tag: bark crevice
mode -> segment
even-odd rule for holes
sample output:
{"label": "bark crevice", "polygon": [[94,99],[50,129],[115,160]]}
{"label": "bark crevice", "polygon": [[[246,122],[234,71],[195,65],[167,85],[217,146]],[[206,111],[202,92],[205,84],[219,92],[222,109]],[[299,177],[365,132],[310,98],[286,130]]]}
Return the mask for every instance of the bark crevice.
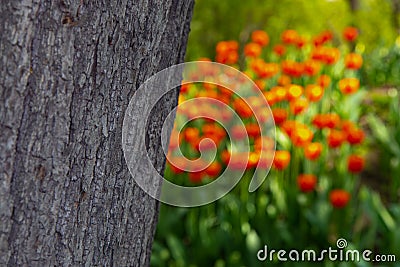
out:
{"label": "bark crevice", "polygon": [[[142,2],[123,0],[111,2],[105,0],[83,1],[63,1],[37,0],[32,3],[13,1],[0,6],[0,64],[0,72],[4,79],[0,83],[0,130],[2,134],[0,141],[0,266],[114,266],[147,266],[158,212],[158,203],[143,192],[133,181],[126,166],[121,146],[121,130],[124,113],[130,98],[139,85],[157,71],[183,60],[192,9],[192,1],[165,0],[161,2],[154,0]],[[153,132],[149,140],[151,147],[149,154],[158,170],[162,170],[164,161],[157,131],[166,115],[177,103],[177,92],[173,97],[164,99],[157,110],[149,128]]]}

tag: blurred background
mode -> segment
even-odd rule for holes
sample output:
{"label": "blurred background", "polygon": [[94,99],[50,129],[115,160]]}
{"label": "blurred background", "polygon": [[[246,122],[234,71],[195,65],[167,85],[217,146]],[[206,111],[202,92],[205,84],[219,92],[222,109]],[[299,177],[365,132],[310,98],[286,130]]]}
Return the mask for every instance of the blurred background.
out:
{"label": "blurred background", "polygon": [[[227,195],[214,203],[194,208],[179,208],[162,204],[151,259],[151,266],[400,266],[400,0],[283,0],[279,1],[241,0],[196,0],[185,61],[210,60],[227,64],[246,73],[262,91],[270,106],[277,128],[276,151],[271,171],[260,189],[253,193],[247,193],[248,183],[254,172],[254,165],[248,164],[242,181]],[[215,106],[178,110],[171,139],[165,177],[175,183],[188,186],[196,186],[210,182],[227,169],[233,140],[227,136],[218,123],[201,119],[184,123],[201,108],[214,112]],[[382,263],[361,261],[281,262],[275,257],[264,262],[257,260],[257,251],[267,245],[272,249],[314,249],[318,251],[337,246],[336,240],[344,237],[348,242],[346,249],[371,250],[374,254],[395,255],[396,261]],[[232,107],[242,117],[253,150],[246,160],[256,159],[255,164],[264,160],[257,157],[260,137],[254,129],[254,118],[246,115],[246,109],[235,95],[220,87],[204,84],[192,84],[181,87],[180,102],[201,96],[215,98]],[[217,158],[205,171],[192,174],[181,171],[172,159],[179,161],[176,151],[179,147],[187,158],[195,159],[200,156],[198,146],[201,139],[206,137],[212,139],[217,144]],[[180,125],[184,129],[178,134]]]}
{"label": "blurred background", "polygon": [[[326,30],[332,31],[335,37],[340,37],[343,30],[346,26],[356,26],[360,32],[358,43],[358,51],[362,52],[367,59],[363,71],[364,76],[367,80],[368,85],[377,86],[400,84],[400,67],[398,63],[400,59],[395,44],[399,45],[400,23],[400,5],[399,0],[319,0],[315,1],[293,0],[272,1],[254,0],[243,1],[239,0],[222,1],[218,0],[197,0],[192,20],[186,59],[190,61],[203,57],[215,58],[215,45],[222,40],[237,40],[241,44],[247,42],[252,31],[258,29],[266,30],[270,36],[272,46],[280,41],[280,34],[286,29],[293,29],[309,37]],[[339,43],[338,38],[334,42]]]}

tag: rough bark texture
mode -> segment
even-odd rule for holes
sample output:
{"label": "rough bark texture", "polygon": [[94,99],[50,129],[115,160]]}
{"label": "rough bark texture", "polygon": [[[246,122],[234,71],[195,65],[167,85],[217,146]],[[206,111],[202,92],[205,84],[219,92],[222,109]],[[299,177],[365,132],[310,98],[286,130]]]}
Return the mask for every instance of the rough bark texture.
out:
{"label": "rough bark texture", "polygon": [[[157,71],[183,60],[193,4],[193,0],[17,0],[4,0],[0,6],[0,133],[0,266],[147,266],[157,217],[158,204],[135,185],[127,169],[121,147],[121,131],[124,112],[131,97],[140,84]],[[150,124],[150,130],[157,132],[165,115],[176,104],[177,92],[161,102]],[[152,134],[150,157],[154,160],[156,168],[161,171],[164,163],[164,158],[160,156],[159,134]]]}

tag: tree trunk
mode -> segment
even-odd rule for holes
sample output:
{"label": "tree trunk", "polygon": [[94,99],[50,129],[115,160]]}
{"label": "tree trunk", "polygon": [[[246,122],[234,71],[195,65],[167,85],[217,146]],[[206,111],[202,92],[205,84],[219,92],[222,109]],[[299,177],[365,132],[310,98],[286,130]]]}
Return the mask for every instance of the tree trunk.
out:
{"label": "tree trunk", "polygon": [[400,22],[399,18],[400,12],[400,0],[392,0],[392,11],[393,21],[393,25],[397,34],[400,34]]}
{"label": "tree trunk", "polygon": [[359,6],[358,0],[348,0],[350,7],[350,8],[353,13],[358,10],[358,6]]}
{"label": "tree trunk", "polygon": [[[0,6],[0,56],[1,60],[0,105],[0,266],[148,266],[159,204],[136,186],[126,166],[121,145],[121,132],[124,112],[135,90],[151,75],[164,68],[183,61],[193,5],[193,0],[114,0],[4,0]],[[176,105],[178,95],[176,90],[171,98],[163,98],[149,126],[152,131],[159,129],[166,113]],[[165,159],[160,156],[161,145],[158,133],[151,135],[149,154],[158,170],[162,171]]]}

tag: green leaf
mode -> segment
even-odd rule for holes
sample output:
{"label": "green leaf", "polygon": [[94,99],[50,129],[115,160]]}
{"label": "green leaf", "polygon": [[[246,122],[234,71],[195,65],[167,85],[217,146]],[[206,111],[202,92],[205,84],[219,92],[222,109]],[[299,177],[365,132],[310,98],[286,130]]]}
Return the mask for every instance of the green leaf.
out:
{"label": "green leaf", "polygon": [[181,261],[185,259],[185,256],[184,247],[182,243],[178,238],[173,235],[169,235],[166,237],[166,241],[168,245],[170,252],[171,253],[173,258],[177,261]]}
{"label": "green leaf", "polygon": [[249,251],[253,252],[258,250],[260,246],[261,242],[259,237],[256,231],[254,230],[250,230],[247,235],[246,238],[246,245]]}
{"label": "green leaf", "polygon": [[391,134],[386,126],[382,121],[382,120],[375,116],[371,114],[367,116],[367,120],[375,138],[383,145],[384,145],[387,150],[392,152],[395,156],[400,158],[400,146],[396,141],[394,137]]}
{"label": "green leaf", "polygon": [[372,195],[372,202],[381,219],[386,227],[390,232],[394,232],[396,229],[396,224],[393,218],[388,211],[384,206],[382,203],[380,198],[378,194],[374,193]]}
{"label": "green leaf", "polygon": [[285,134],[278,128],[276,130],[276,141],[281,147],[281,149],[286,150],[290,150],[291,143],[289,137]]}

